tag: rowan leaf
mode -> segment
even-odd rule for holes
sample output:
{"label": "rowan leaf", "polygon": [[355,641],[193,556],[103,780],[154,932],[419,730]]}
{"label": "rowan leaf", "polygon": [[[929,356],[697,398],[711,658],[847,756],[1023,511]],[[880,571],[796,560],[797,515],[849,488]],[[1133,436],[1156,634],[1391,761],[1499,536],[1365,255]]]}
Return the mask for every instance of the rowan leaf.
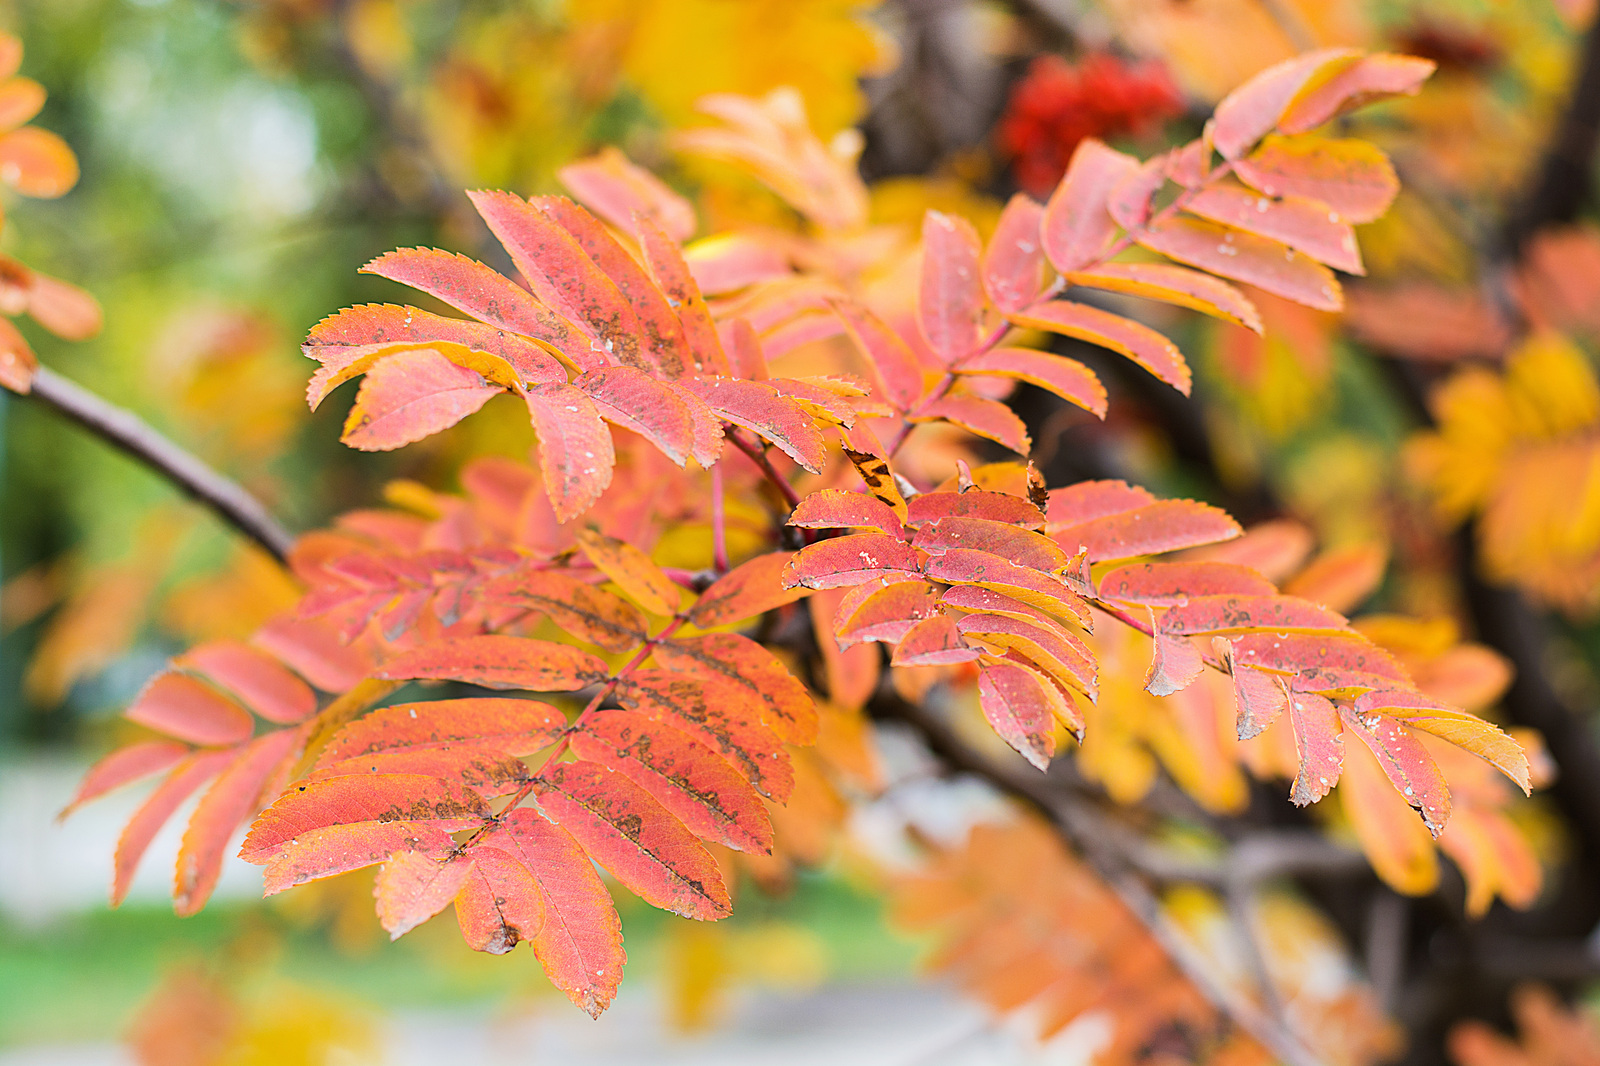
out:
{"label": "rowan leaf", "polygon": [[871,364],[883,389],[884,396],[898,411],[905,412],[913,409],[925,391],[922,365],[903,339],[873,313],[852,303],[840,300],[831,305]]}
{"label": "rowan leaf", "polygon": [[515,792],[530,779],[527,767],[518,759],[491,749],[469,745],[438,745],[381,751],[354,758],[323,763],[305,779],[310,780],[371,775],[417,774],[458,782],[487,799],[508,795]]}
{"label": "rowan leaf", "polygon": [[498,698],[469,698],[400,704],[380,709],[345,726],[330,740],[315,763],[317,769],[383,752],[412,751],[460,746],[475,746],[514,756],[531,755],[557,740],[567,724],[565,716],[555,707],[533,700]]}
{"label": "rowan leaf", "polygon": [[807,595],[803,589],[787,587],[783,582],[783,575],[794,553],[780,551],[757,556],[729,571],[705,590],[689,613],[690,622],[700,628],[710,628],[736,622],[765,613]]}
{"label": "rowan leaf", "polygon": [[0,135],[0,178],[24,196],[39,198],[55,198],[63,195],[77,183],[80,172],[76,156],[64,140],[55,133],[33,126],[25,126]]}
{"label": "rowan leaf", "polygon": [[788,525],[804,528],[874,528],[891,537],[902,537],[904,531],[900,519],[891,507],[871,495],[836,489],[827,489],[812,493],[800,501],[787,520]]}
{"label": "rowan leaf", "polygon": [[[966,611],[985,612],[1031,622],[1040,622],[1055,626],[1061,625],[1043,611],[1019,600],[987,588],[975,585],[956,585],[944,590],[940,598],[940,603]],[[1089,613],[1085,610],[1083,614],[1086,619]]]}
{"label": "rowan leaf", "polygon": [[914,528],[948,517],[973,518],[1006,523],[1032,530],[1043,529],[1045,516],[1035,504],[1025,498],[1004,493],[973,488],[960,492],[937,491],[918,494],[908,502],[905,524]]}
{"label": "rowan leaf", "polygon": [[512,608],[547,617],[562,630],[582,640],[613,652],[626,651],[641,644],[649,635],[645,620],[636,607],[617,596],[564,574],[546,570],[519,572],[491,580],[482,587],[481,596],[498,610]]}
{"label": "rowan leaf", "polygon": [[460,681],[495,689],[520,689],[534,691],[572,691],[605,679],[609,672],[603,661],[572,646],[541,640],[499,635],[485,635],[442,640],[402,652],[387,661],[373,676],[390,680],[421,679]]}
{"label": "rowan leaf", "polygon": [[725,375],[730,373],[730,365],[711,313],[676,241],[646,217],[636,221],[641,244],[652,275],[678,316],[695,370],[700,372]]}
{"label": "rowan leaf", "polygon": [[1052,712],[1041,681],[1028,671],[1014,664],[994,663],[985,665],[979,672],[978,688],[980,704],[986,719],[1004,741],[1041,771],[1047,769],[1055,751]]}
{"label": "rowan leaf", "polygon": [[1269,726],[1287,709],[1291,697],[1284,677],[1234,662],[1230,658],[1229,667],[1233,680],[1236,708],[1236,735],[1242,740],[1257,736]]}
{"label": "rowan leaf", "polygon": [[820,472],[827,459],[822,435],[798,403],[781,395],[769,383],[723,378],[701,378],[682,382],[681,387],[699,397],[719,416],[770,441],[802,467],[814,473]]}
{"label": "rowan leaf", "polygon": [[610,895],[584,851],[568,832],[528,808],[513,810],[484,839],[484,844],[505,851],[520,861],[535,877],[545,902],[544,923],[532,940],[534,953],[553,984],[593,1017],[598,1017],[616,995],[625,961],[620,922]]}
{"label": "rowan leaf", "polygon": [[1065,300],[1052,300],[1032,305],[1009,317],[1015,325],[1058,333],[1112,350],[1133,361],[1158,378],[1187,395],[1190,391],[1192,375],[1184,357],[1170,340],[1158,332],[1138,322],[1088,305]]}
{"label": "rowan leaf", "polygon": [[1399,182],[1391,163],[1379,147],[1360,139],[1336,139],[1307,135],[1293,137],[1269,136],[1253,153],[1235,163],[1235,174],[1248,185],[1271,196],[1297,196],[1324,204],[1342,221],[1354,223],[1371,222],[1385,214],[1399,190]]}
{"label": "rowan leaf", "polygon": [[1201,217],[1282,243],[1334,268],[1358,275],[1365,274],[1354,230],[1349,223],[1334,217],[1325,205],[1299,197],[1274,198],[1235,184],[1214,183],[1198,193],[1184,204],[1184,210]]}
{"label": "rowan leaf", "polygon": [[1288,134],[1307,132],[1346,112],[1384,98],[1400,95],[1414,95],[1438,66],[1434,61],[1414,56],[1379,53],[1362,56],[1353,63],[1324,66],[1304,82],[1277,122],[1277,129]]}
{"label": "rowan leaf", "polygon": [[792,767],[778,734],[763,722],[764,703],[748,692],[745,686],[727,682],[718,677],[661,670],[637,670],[617,683],[617,698],[625,706],[678,728],[722,754],[760,794],[782,802],[788,798],[794,783]]}
{"label": "rowan leaf", "polygon": [[256,811],[267,782],[295,756],[306,735],[304,731],[284,729],[258,737],[239,752],[238,757],[217,776],[197,804],[183,836],[177,859],[173,895],[175,909],[179,916],[191,916],[204,907],[220,877],[225,850],[236,829]]}
{"label": "rowan leaf", "polygon": [[617,366],[590,371],[573,380],[572,385],[590,397],[601,418],[645,437],[678,466],[683,466],[690,455],[697,455],[695,418],[682,392],[636,368]]}
{"label": "rowan leaf", "polygon": [[760,796],[719,753],[683,732],[641,714],[620,710],[605,710],[590,715],[572,739],[572,750],[578,757],[619,771],[654,797],[672,815],[683,822],[696,836],[737,850],[771,854],[772,827]]}
{"label": "rowan leaf", "polygon": [[578,531],[577,538],[589,560],[625,593],[651,614],[670,616],[676,614],[683,591],[642,551],[633,545],[591,529]]}
{"label": "rowan leaf", "polygon": [[287,725],[298,724],[316,711],[316,698],[309,686],[272,657],[237,641],[215,641],[197,646],[174,661],[174,665],[200,673],[236,697],[248,708],[269,721]]}
{"label": "rowan leaf", "polygon": [[308,838],[312,830],[339,828],[349,834],[401,822],[418,824],[447,833],[476,828],[493,813],[482,798],[459,783],[418,774],[382,774],[334,777],[300,783],[289,788],[256,819],[241,848],[240,858],[260,865],[291,850],[327,853],[332,866],[339,861],[337,853],[346,843],[336,837]]}
{"label": "rowan leaf", "polygon": [[542,477],[558,521],[565,522],[584,512],[595,502],[610,484],[615,460],[611,434],[600,419],[596,406],[584,392],[563,382],[536,385],[524,393],[532,425],[539,439],[539,458]]}
{"label": "rowan leaf", "polygon": [[1083,268],[1103,257],[1115,236],[1115,224],[1107,209],[1108,199],[1115,186],[1139,169],[1138,160],[1110,148],[1091,136],[1079,142],[1063,178],[1050,197],[1042,218],[1042,246],[1050,262],[1063,274]]}
{"label": "rowan leaf", "polygon": [[1343,306],[1342,290],[1335,276],[1323,264],[1276,241],[1204,219],[1176,216],[1162,218],[1136,236],[1139,244],[1176,260],[1239,281],[1316,310],[1339,311]]}
{"label": "rowan leaf", "polygon": [[[1162,500],[1057,529],[1052,521],[1050,535],[1069,553],[1087,549],[1089,561],[1099,562],[1125,559],[1203,545],[1231,539],[1243,533],[1237,523],[1221,510],[1199,502],[1186,500]],[[1052,502],[1052,515],[1057,510]]]}
{"label": "rowan leaf", "polygon": [[1008,202],[1001,214],[982,260],[982,276],[987,295],[995,307],[1003,313],[1019,310],[1035,301],[1042,287],[1045,261],[1042,245],[1042,229],[1045,208],[1023,193],[1016,193]]}
{"label": "rowan leaf", "polygon": [[505,954],[521,942],[536,938],[545,921],[545,906],[539,882],[528,868],[512,854],[487,844],[481,844],[471,849],[472,863],[454,900],[458,923],[464,940],[475,950],[493,954]]}
{"label": "rowan leaf", "polygon": [[258,628],[249,641],[284,662],[319,689],[326,692],[347,692],[364,679],[372,665],[368,653],[341,643],[332,629],[327,624],[315,619],[300,619],[281,616]]}
{"label": "rowan leaf", "polygon": [[918,303],[919,322],[924,339],[945,365],[951,365],[971,354],[979,347],[983,316],[984,294],[980,277],[981,243],[976,231],[965,218],[931,210],[925,214],[922,229],[922,263]]}
{"label": "rowan leaf", "polygon": [[421,852],[407,850],[394,853],[384,865],[377,876],[374,889],[377,915],[382,926],[390,935],[392,941],[432,918],[453,902],[471,872],[474,860],[470,855],[454,855],[442,861]]}
{"label": "rowan leaf", "polygon": [[1386,679],[1383,688],[1409,687],[1411,683],[1406,671],[1392,655],[1353,631],[1301,633],[1274,630],[1235,638],[1231,643],[1234,657],[1241,663],[1272,672],[1295,675],[1294,687],[1311,691],[1320,691],[1373,684],[1378,679]]}
{"label": "rowan leaf", "polygon": [[1155,696],[1168,696],[1188,688],[1203,672],[1205,663],[1201,652],[1188,637],[1159,630],[1155,632],[1152,660],[1145,676],[1145,689]]}
{"label": "rowan leaf", "polygon": [[983,518],[950,516],[927,521],[918,528],[912,542],[912,547],[933,555],[941,555],[952,549],[965,548],[988,552],[1002,557],[1020,566],[1043,571],[1057,571],[1068,565],[1070,558],[1054,541],[1038,532],[1015,525]]}
{"label": "rowan leaf", "polygon": [[954,619],[941,611],[915,622],[895,646],[891,662],[897,666],[946,666],[977,660],[981,651],[963,641]]}
{"label": "rowan leaf", "polygon": [[818,711],[806,687],[767,649],[747,637],[730,633],[719,633],[687,638],[678,638],[657,644],[652,653],[655,662],[663,669],[693,676],[709,677],[743,688],[746,698],[760,700],[760,720],[781,739],[789,744],[808,745],[816,742],[819,725]]}
{"label": "rowan leaf", "polygon": [[976,435],[996,442],[1024,456],[1031,450],[1031,439],[1022,420],[1006,405],[979,395],[949,395],[920,406],[907,417],[913,423],[948,421]]}
{"label": "rowan leaf", "polygon": [[1075,621],[1089,629],[1092,623],[1087,608],[1080,595],[1061,579],[1048,573],[1019,566],[1002,557],[978,550],[956,548],[928,560],[922,571],[928,578],[949,584],[976,585],[1004,595],[1051,614]]}
{"label": "rowan leaf", "polygon": [[1186,563],[1176,562],[1146,562],[1123,566],[1106,573],[1098,582],[1098,592],[1103,599],[1157,606],[1170,606],[1185,602],[1192,596],[1236,594],[1271,596],[1277,591],[1272,583],[1250,568],[1234,564],[1211,562]]}
{"label": "rowan leaf", "polygon": [[1168,264],[1152,263],[1114,263],[1100,266],[1090,271],[1078,271],[1066,277],[1071,284],[1143,297],[1193,309],[1223,320],[1233,322],[1260,334],[1262,327],[1258,310],[1242,292],[1225,282],[1206,274]]}
{"label": "rowan leaf", "polygon": [[364,451],[393,450],[451,427],[504,389],[487,381],[477,372],[458,365],[433,348],[420,348],[393,353],[376,362],[367,372],[344,426],[341,442]]}
{"label": "rowan leaf", "polygon": [[112,907],[119,906],[126,896],[139,863],[156,834],[178,808],[202,785],[238,757],[237,748],[194,752],[177,764],[132,815],[120,834],[114,855],[114,872],[110,900]]}
{"label": "rowan leaf", "polygon": [[816,542],[803,548],[789,560],[781,578],[787,588],[825,589],[857,584],[894,573],[915,574],[919,568],[916,553],[903,540],[880,533],[846,535]]}
{"label": "rowan leaf", "polygon": [[1098,697],[1097,663],[1093,654],[1083,643],[1056,624],[1018,618],[1011,614],[976,612],[963,616],[956,625],[962,635],[998,648],[1015,652],[1040,671],[1052,677],[1060,684],[1080,691],[1092,701]]}
{"label": "rowan leaf", "polygon": [[1339,779],[1345,753],[1339,713],[1332,702],[1321,696],[1308,693],[1298,693],[1291,696],[1288,708],[1299,766],[1290,797],[1295,806],[1304,806],[1322,799]]}
{"label": "rowan leaf", "polygon": [[[921,581],[898,581],[891,584],[873,589],[858,602],[842,601],[835,617],[835,635],[840,648],[845,649],[864,642],[879,641],[890,643],[899,643],[915,624],[938,613],[939,590]],[[871,588],[872,584],[857,586],[851,594]]]}
{"label": "rowan leaf", "polygon": [[1355,714],[1364,717],[1379,715],[1396,720],[1410,729],[1429,733],[1477,755],[1497,768],[1527,794],[1532,792],[1528,756],[1520,743],[1491,723],[1416,692],[1402,689],[1387,689],[1365,693],[1358,697],[1353,706]]}
{"label": "rowan leaf", "polygon": [[1061,529],[1136,509],[1157,501],[1154,496],[1142,488],[1116,480],[1082,481],[1066,487],[1048,491],[1047,532],[1054,533]]}
{"label": "rowan leaf", "polygon": [[85,774],[71,800],[56,817],[59,822],[85,803],[126,785],[172,768],[191,753],[188,745],[166,740],[150,740],[135,743],[115,750],[93,764]]}
{"label": "rowan leaf", "polygon": [[1273,129],[1302,88],[1320,71],[1330,67],[1346,68],[1358,61],[1359,53],[1343,48],[1330,48],[1305,53],[1279,63],[1261,72],[1234,90],[1217,105],[1211,127],[1210,141],[1225,159],[1235,160]]}
{"label": "rowan leaf", "polygon": [[236,744],[249,739],[254,731],[254,724],[248,712],[213,688],[196,679],[171,672],[163,672],[150,681],[123,714],[132,721],[189,743],[206,746],[220,746]]}
{"label": "rowan leaf", "polygon": [[1171,607],[1162,614],[1159,627],[1162,632],[1187,636],[1224,633],[1313,633],[1326,630],[1347,631],[1348,623],[1342,616],[1318,605],[1291,596],[1227,594],[1192,597],[1185,603]]}
{"label": "rowan leaf", "polygon": [[1432,835],[1437,838],[1444,828],[1451,812],[1451,798],[1448,786],[1436,763],[1423,745],[1402,725],[1394,719],[1374,714],[1361,714],[1350,708],[1341,708],[1340,714],[1346,729],[1359,737],[1377,759],[1395,788],[1420,815]]}
{"label": "rowan leaf", "polygon": [[270,896],[305,883],[385,862],[394,854],[411,851],[441,860],[454,850],[454,841],[445,830],[427,822],[402,820],[387,822],[367,821],[349,825],[333,825],[300,832],[294,846],[278,848],[262,861],[264,896]]}
{"label": "rowan leaf", "polygon": [[1165,154],[1150,158],[1116,184],[1108,197],[1107,208],[1113,219],[1125,230],[1132,231],[1144,226],[1151,217],[1154,198],[1167,181],[1168,160]]}
{"label": "rowan leaf", "polygon": [[595,155],[567,164],[557,171],[557,176],[577,200],[599,215],[618,230],[628,232],[636,214],[649,218],[676,241],[685,241],[694,233],[697,224],[693,206],[648,171],[634,164],[617,148],[607,145]]}
{"label": "rowan leaf", "polygon": [[1107,398],[1104,386],[1090,369],[1077,360],[1032,349],[1003,347],[986,351],[966,360],[955,371],[960,374],[1014,378],[1046,390],[1104,419],[1107,409]]}
{"label": "rowan leaf", "polygon": [[588,853],[632,891],[653,906],[699,920],[715,920],[731,914],[731,902],[714,858],[683,824],[667,812],[655,799],[625,776],[594,762],[580,761],[556,764],[545,771],[536,790],[540,806],[576,839]]}

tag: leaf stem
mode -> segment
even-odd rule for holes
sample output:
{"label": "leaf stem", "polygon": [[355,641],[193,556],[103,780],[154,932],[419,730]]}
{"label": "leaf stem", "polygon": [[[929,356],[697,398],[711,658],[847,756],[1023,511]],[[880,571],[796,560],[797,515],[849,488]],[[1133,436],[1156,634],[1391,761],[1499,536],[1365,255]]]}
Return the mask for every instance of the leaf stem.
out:
{"label": "leaf stem", "polygon": [[727,438],[756,465],[767,479],[780,493],[791,509],[799,504],[800,498],[797,492],[777,470],[773,465],[764,448],[747,440],[738,431],[736,427],[727,433]]}

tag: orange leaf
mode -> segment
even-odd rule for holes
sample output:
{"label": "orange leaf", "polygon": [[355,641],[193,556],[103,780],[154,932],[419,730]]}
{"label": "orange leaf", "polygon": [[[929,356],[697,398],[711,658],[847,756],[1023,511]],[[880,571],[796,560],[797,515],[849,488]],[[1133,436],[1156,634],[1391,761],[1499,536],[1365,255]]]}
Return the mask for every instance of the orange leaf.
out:
{"label": "orange leaf", "polygon": [[1399,181],[1386,155],[1371,143],[1356,139],[1333,139],[1310,136],[1290,138],[1271,136],[1248,157],[1235,163],[1235,173],[1248,185],[1272,196],[1297,196],[1323,203],[1343,221],[1358,223],[1374,221],[1385,213],[1399,190]]}
{"label": "orange leaf", "polygon": [[419,679],[454,680],[496,689],[520,689],[538,691],[572,691],[605,679],[609,672],[604,662],[571,646],[541,640],[497,635],[486,635],[443,640],[401,653],[388,661],[374,676],[390,680]]}
{"label": "orange leaf", "polygon": [[1140,296],[1194,309],[1215,317],[1241,325],[1259,334],[1262,330],[1259,312],[1244,294],[1232,286],[1209,275],[1166,264],[1151,263],[1106,264],[1091,271],[1074,272],[1066,277],[1071,284]]}
{"label": "orange leaf", "polygon": [[482,598],[497,611],[525,612],[549,617],[554,624],[573,636],[613,652],[626,651],[639,645],[649,636],[644,618],[636,607],[616,596],[564,574],[547,571],[527,571],[503,576],[485,583],[481,591]]}
{"label": "orange leaf", "polygon": [[1235,159],[1273,129],[1302,88],[1314,77],[1326,69],[1340,70],[1354,65],[1360,58],[1359,53],[1348,49],[1330,48],[1305,53],[1277,64],[1259,73],[1233,91],[1217,105],[1211,128],[1211,142],[1225,159]]}
{"label": "orange leaf", "polygon": [[261,717],[280,724],[297,724],[316,711],[316,697],[309,687],[272,657],[236,641],[217,641],[197,646],[174,661],[174,665],[198,672],[228,691]]}
{"label": "orange leaf", "polygon": [[394,940],[435,916],[453,901],[465,883],[474,862],[472,855],[451,856],[441,861],[421,852],[406,850],[392,855],[377,876],[374,888],[377,914],[382,926]]}
{"label": "orange leaf", "polygon": [[974,434],[996,442],[1024,456],[1031,450],[1031,439],[1022,420],[1005,404],[978,396],[957,394],[947,396],[919,407],[907,419],[914,423],[948,421]]}
{"label": "orange leaf", "polygon": [[729,571],[706,589],[689,613],[689,621],[699,628],[710,628],[735,622],[759,615],[807,595],[804,588],[785,588],[782,577],[793,555],[789,552],[774,552],[754,557]]}
{"label": "orange leaf", "polygon": [[683,241],[693,234],[697,224],[693,206],[648,171],[634,164],[614,146],[606,146],[597,154],[571,163],[558,170],[557,176],[577,199],[620,231],[631,231],[636,213],[650,219],[676,241]]}
{"label": "orange leaf", "polygon": [[75,185],[79,176],[78,162],[70,147],[57,134],[29,125],[0,136],[0,178],[26,197],[55,198],[63,195]]}
{"label": "orange leaf", "polygon": [[132,721],[193,744],[212,746],[233,745],[249,739],[254,731],[254,724],[248,712],[209,686],[195,679],[165,671],[152,680],[123,714]]}
{"label": "orange leaf", "polygon": [[1160,220],[1136,236],[1139,244],[1179,261],[1231,278],[1318,310],[1335,311],[1342,309],[1342,291],[1331,271],[1314,260],[1278,242],[1203,219],[1175,216]]}
{"label": "orange leaf", "polygon": [[590,562],[650,614],[670,616],[676,614],[683,591],[646,554],[633,545],[590,529],[578,531],[577,538]]}
{"label": "orange leaf", "polygon": [[1160,500],[1143,506],[1057,529],[1052,521],[1051,536],[1069,553],[1087,550],[1089,559],[1094,562],[1124,559],[1202,545],[1230,539],[1240,534],[1240,527],[1223,511],[1205,504],[1188,500]]}
{"label": "orange leaf", "polygon": [[536,937],[545,922],[545,907],[539,883],[531,871],[512,854],[489,845],[480,845],[471,849],[471,865],[454,900],[457,918],[464,939],[474,950],[495,954],[506,954],[519,943]]}
{"label": "orange leaf", "polygon": [[581,514],[600,497],[611,482],[615,460],[615,453],[611,433],[601,421],[595,405],[584,392],[568,384],[547,382],[528,389],[524,395],[533,427],[539,439],[539,457],[541,474],[558,521],[565,522]]}
{"label": "orange leaf", "polygon": [[761,701],[761,721],[783,740],[792,744],[809,745],[816,740],[819,724],[818,710],[805,686],[763,646],[738,634],[721,633],[672,640],[656,645],[652,657],[663,669],[684,674],[712,677],[745,689],[747,697]]}
{"label": "orange leaf", "polygon": [[973,353],[979,345],[983,314],[984,295],[979,276],[980,240],[974,228],[965,218],[931,210],[926,213],[922,229],[923,255],[918,303],[920,328],[930,347],[947,366]]}
{"label": "orange leaf", "polygon": [[130,819],[120,834],[114,857],[114,874],[110,900],[112,907],[120,905],[127,893],[137,866],[155,835],[183,802],[196,790],[238,756],[238,750],[232,748],[193,753],[177,765],[147,798]]}
{"label": "orange leaf", "polygon": [[1051,392],[1103,419],[1107,410],[1107,398],[1104,386],[1090,369],[1075,359],[1030,349],[1001,347],[989,350],[967,359],[955,371],[960,374],[1007,377],[1022,380]]}
{"label": "orange leaf", "polygon": [[1234,184],[1214,184],[1198,193],[1184,204],[1184,209],[1201,217],[1280,242],[1332,267],[1358,275],[1365,273],[1354,231],[1350,224],[1333,217],[1325,205],[1298,197],[1276,199]]}
{"label": "orange leaf", "polygon": [[1087,305],[1064,300],[1053,300],[1032,305],[1023,311],[1010,316],[1012,322],[1022,327],[1052,331],[1116,351],[1186,395],[1190,392],[1192,374],[1181,353],[1169,339],[1151,328],[1127,318]]}
{"label": "orange leaf", "polygon": [[56,817],[63,820],[81,805],[118,788],[171,768],[189,754],[190,750],[186,745],[172,741],[151,740],[132,744],[114,751],[95,763],[85,774],[71,800]]}

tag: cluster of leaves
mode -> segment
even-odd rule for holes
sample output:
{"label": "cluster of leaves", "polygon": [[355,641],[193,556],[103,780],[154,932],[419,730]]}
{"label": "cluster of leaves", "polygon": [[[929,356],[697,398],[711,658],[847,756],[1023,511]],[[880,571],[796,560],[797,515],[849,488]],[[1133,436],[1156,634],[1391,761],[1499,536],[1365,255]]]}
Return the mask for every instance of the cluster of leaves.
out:
{"label": "cluster of leaves", "polygon": [[[127,717],[166,736],[112,754],[90,772],[76,803],[143,776],[166,775],[126,830],[118,856],[118,897],[155,829],[207,780],[179,853],[175,898],[186,914],[206,902],[232,832],[250,822],[242,856],[265,867],[268,892],[378,863],[378,917],[396,937],[452,905],[468,944],[498,954],[528,940],[554,983],[592,1014],[612,1001],[624,961],[619,924],[596,863],[650,904],[699,920],[722,918],[732,905],[720,849],[771,854],[782,805],[818,767],[796,756],[834,716],[784,664],[791,649],[755,621],[808,595],[831,702],[857,708],[877,686],[881,642],[909,692],[936,682],[971,689],[996,733],[1041,770],[1056,752],[1056,723],[1081,739],[1101,684],[1090,631],[1120,622],[1154,640],[1144,688],[1159,697],[1187,690],[1210,664],[1227,677],[1242,738],[1286,720],[1296,804],[1329,794],[1353,733],[1431,834],[1450,818],[1452,793],[1423,733],[1480,757],[1526,789],[1531,781],[1523,749],[1492,725],[1423,691],[1403,665],[1329,607],[1289,594],[1239,560],[1139,560],[1235,538],[1240,528],[1218,509],[1105,480],[1047,490],[1029,466],[994,464],[919,492],[910,435],[922,423],[944,423],[1027,454],[1024,425],[997,397],[1022,379],[1104,416],[1104,386],[1077,360],[1007,343],[1014,330],[1047,330],[1111,349],[1183,392],[1192,377],[1182,353],[1155,329],[1062,293],[1070,286],[1157,299],[1259,330],[1260,313],[1230,279],[1318,309],[1341,305],[1333,269],[1360,269],[1351,223],[1380,215],[1396,192],[1395,174],[1375,147],[1310,131],[1370,98],[1414,92],[1432,67],[1411,58],[1328,50],[1268,70],[1224,100],[1202,138],[1144,163],[1086,139],[1047,204],[1013,198],[986,248],[967,220],[930,212],[909,300],[876,302],[861,276],[885,246],[870,226],[850,144],[822,145],[791,94],[708,101],[723,125],[685,138],[685,145],[751,170],[813,225],[807,235],[716,235],[683,248],[698,223],[688,202],[614,152],[567,167],[561,176],[578,200],[481,192],[471,198],[527,287],[465,257],[427,248],[394,251],[365,267],[473,316],[469,320],[391,304],[347,308],[314,327],[304,351],[321,364],[307,392],[313,407],[344,381],[363,377],[343,438],[358,449],[393,449],[449,427],[505,391],[524,403],[539,441],[536,466],[486,460],[467,468],[465,500],[399,484],[391,496],[414,512],[358,511],[298,543],[293,564],[310,591],[250,641],[200,645],[149,684]],[[861,375],[773,376],[767,361],[806,341],[846,336]],[[708,524],[710,567],[663,567],[648,552],[669,525]],[[548,696],[476,695],[375,707],[408,680]],[[772,501],[756,511],[742,563],[731,567],[729,512],[740,499]],[[774,551],[785,510],[801,548]],[[800,495],[789,462],[816,477]]]}

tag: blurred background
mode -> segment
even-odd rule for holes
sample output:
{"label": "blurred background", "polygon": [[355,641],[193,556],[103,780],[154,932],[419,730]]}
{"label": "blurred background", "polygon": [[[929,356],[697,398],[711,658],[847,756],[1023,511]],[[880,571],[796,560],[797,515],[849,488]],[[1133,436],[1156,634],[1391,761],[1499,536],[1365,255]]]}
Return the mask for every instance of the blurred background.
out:
{"label": "blurred background", "polygon": [[[44,364],[134,411],[255,493],[295,532],[375,502],[396,477],[448,490],[469,455],[526,455],[532,433],[509,399],[451,432],[394,454],[361,454],[337,443],[346,399],[307,412],[301,337],[340,306],[398,299],[393,285],[356,269],[389,248],[422,244],[493,256],[462,189],[556,192],[558,167],[612,144],[696,199],[705,233],[728,225],[794,225],[784,206],[747,178],[674,151],[672,132],[705,123],[693,105],[705,93],[796,87],[824,140],[859,128],[872,220],[913,240],[926,207],[963,211],[986,232],[1012,191],[1047,195],[1086,135],[1145,153],[1191,138],[1221,95],[1263,67],[1311,46],[1340,45],[1410,51],[1440,64],[1423,95],[1377,112],[1359,131],[1392,152],[1405,190],[1388,217],[1360,230],[1367,270],[1342,320],[1260,295],[1266,338],[1180,316],[1161,321],[1198,366],[1193,401],[1103,359],[1094,363],[1118,394],[1102,424],[1028,389],[1017,397],[1052,483],[1108,475],[1221,503],[1247,524],[1272,519],[1338,564],[1348,603],[1430,620],[1442,647],[1475,630],[1518,722],[1560,705],[1591,748],[1600,645],[1600,449],[1592,354],[1600,334],[1600,239],[1588,225],[1600,82],[1573,98],[1581,72],[1598,78],[1590,0],[128,0],[0,0],[0,26],[25,45],[19,73],[49,91],[34,125],[62,137],[82,172],[72,189],[7,189],[0,253],[92,292],[105,313],[98,336],[72,342],[18,319]],[[84,767],[131,729],[115,715],[167,658],[200,639],[246,635],[297,596],[287,574],[152,474],[38,405],[0,394],[0,1064],[183,1062],[161,1013],[206,1002],[233,1021],[229,1063],[458,1062],[1082,1062],[1082,1033],[1042,1048],[1021,1029],[917,975],[924,944],[886,920],[883,893],[911,792],[859,805],[846,831],[771,894],[750,893],[731,920],[704,928],[623,902],[631,979],[614,1011],[593,1025],[555,995],[531,961],[475,956],[439,921],[390,946],[370,915],[370,872],[259,902],[259,872],[237,863],[202,916],[177,920],[165,900],[176,830],[158,840],[125,907],[105,908],[112,843],[137,797],[116,798],[54,823]],[[1600,841],[1600,805],[1573,819],[1595,782],[1573,781],[1525,816],[1548,861]],[[996,800],[962,788],[916,793],[919,823],[953,838]],[[877,756],[892,781],[922,772],[889,732]],[[1514,322],[1538,324],[1539,346],[1513,347]],[[1594,973],[1581,958],[1558,977]]]}

